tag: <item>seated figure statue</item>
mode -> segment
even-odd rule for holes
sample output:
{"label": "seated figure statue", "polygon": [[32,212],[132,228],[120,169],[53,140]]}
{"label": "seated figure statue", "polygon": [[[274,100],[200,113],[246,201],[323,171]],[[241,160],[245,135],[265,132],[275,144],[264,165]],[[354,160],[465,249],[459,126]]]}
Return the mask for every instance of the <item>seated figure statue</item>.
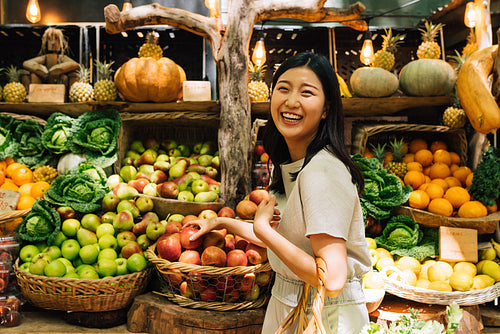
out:
{"label": "seated figure statue", "polygon": [[29,83],[36,83],[64,84],[66,87],[66,94],[71,86],[77,79],[77,71],[79,68],[79,63],[65,55],[68,50],[67,40],[60,29],[48,27],[42,37],[42,45],[38,56],[23,62],[23,66],[29,73]]}

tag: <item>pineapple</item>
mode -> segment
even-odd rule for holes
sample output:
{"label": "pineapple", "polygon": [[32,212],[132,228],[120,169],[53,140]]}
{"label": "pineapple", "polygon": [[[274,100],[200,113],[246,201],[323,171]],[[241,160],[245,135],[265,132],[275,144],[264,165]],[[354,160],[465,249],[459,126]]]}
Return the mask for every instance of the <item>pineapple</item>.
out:
{"label": "pineapple", "polygon": [[251,102],[264,102],[268,100],[269,96],[269,89],[267,85],[263,80],[266,69],[266,65],[257,66],[249,62],[249,75],[251,80],[248,84],[248,90],[250,97]]}
{"label": "pineapple", "polygon": [[384,143],[383,145],[377,144],[377,146],[371,145],[372,151],[374,155],[374,156],[380,163],[383,167],[386,156],[386,144]]}
{"label": "pineapple", "polygon": [[52,183],[58,175],[58,174],[57,170],[53,167],[48,165],[42,165],[44,166],[37,167],[33,172],[33,182],[46,181],[44,182]]}
{"label": "pineapple", "polygon": [[400,35],[398,34],[394,36],[392,34],[392,30],[390,27],[389,30],[384,29],[386,34],[382,36],[383,40],[382,49],[377,51],[374,56],[374,60],[371,66],[374,67],[379,67],[389,71],[393,68],[395,61],[395,54],[398,46],[402,41],[406,35]]}
{"label": "pineapple", "polygon": [[439,30],[445,25],[440,23],[436,25],[434,25],[430,22],[426,20],[425,23],[425,29],[419,29],[422,33],[422,42],[419,46],[417,50],[417,57],[420,59],[439,59],[441,55],[441,49],[438,43],[435,42]]}
{"label": "pineapple", "polygon": [[407,166],[405,162],[403,162],[405,144],[403,139],[399,140],[395,139],[390,142],[392,152],[393,160],[389,162],[386,166],[387,171],[397,176],[402,180],[407,172]]}
{"label": "pineapple", "polygon": [[0,102],[2,100],[3,96],[3,89],[0,85]]}
{"label": "pineapple", "polygon": [[446,126],[453,128],[459,128],[464,127],[467,120],[467,116],[465,112],[462,108],[460,108],[453,106],[449,106],[451,107],[446,108],[444,112],[443,113],[443,124]]}
{"label": "pineapple", "polygon": [[158,60],[163,57],[163,51],[161,47],[157,44],[158,42],[158,37],[156,32],[148,32],[146,36],[146,43],[143,44],[140,48],[138,54],[139,57],[151,57],[157,60]]}
{"label": "pineapple", "polygon": [[89,82],[89,69],[86,69],[84,65],[80,64],[80,68],[78,72],[79,79],[70,87],[69,96],[72,102],[85,102],[93,100],[94,96],[94,90],[92,86]]}
{"label": "pineapple", "polygon": [[117,96],[117,89],[115,83],[111,79],[111,75],[112,71],[110,67],[114,62],[107,63],[96,60],[95,63],[98,72],[98,76],[99,80],[94,84],[94,93],[96,101],[112,101],[116,100]]}
{"label": "pineapple", "polygon": [[26,97],[26,90],[23,84],[19,82],[20,71],[14,66],[10,66],[7,70],[7,76],[10,82],[4,86],[3,93],[4,100],[7,102],[23,102]]}
{"label": "pineapple", "polygon": [[462,56],[465,58],[474,52],[478,50],[478,45],[474,31],[474,29],[471,29],[467,38],[467,43],[463,49],[462,52]]}

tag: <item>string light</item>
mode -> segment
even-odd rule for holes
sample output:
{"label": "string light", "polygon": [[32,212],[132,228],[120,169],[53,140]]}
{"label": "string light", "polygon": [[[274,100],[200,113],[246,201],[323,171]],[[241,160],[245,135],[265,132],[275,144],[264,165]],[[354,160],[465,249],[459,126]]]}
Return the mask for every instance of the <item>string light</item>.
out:
{"label": "string light", "polygon": [[[370,30],[369,31],[369,27],[365,34],[363,43],[360,54],[360,61],[365,65],[369,65],[373,62],[374,58],[374,52],[372,38]],[[369,20],[368,22],[367,20],[367,26],[368,24]]]}
{"label": "string light", "polygon": [[32,24],[39,22],[41,19],[41,15],[40,6],[39,8],[38,0],[29,0],[27,7],[26,13],[26,17]]}
{"label": "string light", "polygon": [[252,61],[255,65],[260,66],[266,63],[266,51],[264,41],[264,37],[265,36],[261,35],[260,39],[256,42],[252,56]]}
{"label": "string light", "polygon": [[133,8],[131,1],[126,1],[128,0],[124,1],[122,9],[122,12],[130,10]]}
{"label": "string light", "polygon": [[210,13],[210,17],[218,17],[220,16],[219,5],[219,0],[205,0],[205,6],[209,9]]}
{"label": "string light", "polygon": [[474,2],[473,0],[468,2],[467,1],[464,17],[464,23],[467,27],[471,28],[475,28],[478,18],[476,8],[477,7]]}

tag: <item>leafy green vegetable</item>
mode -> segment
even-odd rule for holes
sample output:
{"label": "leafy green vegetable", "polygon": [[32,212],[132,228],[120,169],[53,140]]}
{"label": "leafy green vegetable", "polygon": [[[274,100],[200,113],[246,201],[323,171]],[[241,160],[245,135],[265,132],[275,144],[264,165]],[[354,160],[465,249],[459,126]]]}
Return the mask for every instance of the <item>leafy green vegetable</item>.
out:
{"label": "leafy green vegetable", "polygon": [[0,159],[2,160],[6,158],[7,156],[6,154],[6,150],[10,144],[12,138],[11,137],[12,125],[14,121],[14,118],[7,116],[1,115],[0,118]]}
{"label": "leafy green vegetable", "polygon": [[117,141],[119,132],[121,125],[121,119],[117,110],[112,110],[102,111],[88,112],[77,118],[70,132],[70,150],[74,153],[84,153],[88,162],[100,167],[104,168],[112,165],[116,160],[118,153]]}
{"label": "leafy green vegetable", "polygon": [[101,183],[99,183],[90,175],[83,173],[75,173],[73,174],[61,175],[55,179],[48,190],[44,194],[45,199],[52,204],[62,206],[70,206],[76,211],[85,213],[89,213],[98,210],[101,206],[101,202],[106,193],[106,191]]}
{"label": "leafy green vegetable", "polygon": [[89,163],[85,161],[78,163],[78,166],[75,167],[68,172],[71,174],[87,174],[91,176],[94,180],[104,186],[106,185],[107,180],[107,176],[105,172],[101,167],[93,165],[92,163]]}
{"label": "leafy green vegetable", "polygon": [[32,169],[45,164],[50,160],[51,154],[42,144],[42,140],[43,126],[32,120],[27,120],[25,121],[15,121],[12,125],[13,129],[12,134],[12,139],[5,152],[6,156],[12,157],[17,161],[31,168]]}
{"label": "leafy green vegetable", "polygon": [[488,206],[493,206],[496,200],[500,195],[500,148],[496,148],[491,146],[487,150],[483,152],[482,159],[474,172],[474,176],[472,180],[472,183],[468,190],[470,194],[474,199],[479,201]]}
{"label": "leafy green vegetable", "polygon": [[45,148],[54,154],[61,154],[69,151],[69,135],[72,125],[75,120],[71,117],[61,113],[55,112],[48,117],[42,136],[42,142]]}
{"label": "leafy green vegetable", "polygon": [[36,199],[30,212],[16,230],[18,237],[22,240],[29,242],[37,242],[46,241],[48,245],[50,245],[60,230],[61,226],[60,216],[56,210],[50,207],[48,202],[42,199]]}

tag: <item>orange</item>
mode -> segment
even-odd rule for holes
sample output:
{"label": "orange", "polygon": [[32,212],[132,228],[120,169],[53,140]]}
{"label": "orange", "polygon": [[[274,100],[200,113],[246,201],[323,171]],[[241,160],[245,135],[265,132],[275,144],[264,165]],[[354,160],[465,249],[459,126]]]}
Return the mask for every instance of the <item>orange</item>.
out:
{"label": "orange", "polygon": [[18,191],[19,188],[18,187],[11,179],[6,178],[4,183],[0,186],[0,189],[4,189]]}
{"label": "orange", "polygon": [[430,183],[431,182],[431,178],[427,175],[423,174],[425,175],[425,181],[423,182],[427,183]]}
{"label": "orange", "polygon": [[4,185],[5,179],[5,175],[3,171],[0,171],[0,187],[3,183]]}
{"label": "orange", "polygon": [[12,175],[11,177],[14,182],[17,186],[20,186],[26,183],[33,182],[33,172],[27,167],[23,166],[14,170]]}
{"label": "orange", "polygon": [[419,209],[426,209],[430,201],[430,199],[428,195],[425,191],[421,190],[413,190],[409,197],[409,205],[414,208]]}
{"label": "orange", "polygon": [[16,209],[19,210],[31,209],[35,200],[34,198],[28,195],[21,195],[19,198]]}
{"label": "orange", "polygon": [[405,155],[402,160],[403,160],[403,162],[407,163],[407,164],[414,161],[414,155],[413,153],[409,153]]}
{"label": "orange", "polygon": [[443,198],[436,198],[431,200],[428,206],[428,211],[435,214],[444,216],[449,217],[453,214],[453,207],[451,203],[447,200]]}
{"label": "orange", "polygon": [[418,189],[418,190],[422,190],[426,191],[426,190],[429,185],[430,184],[426,182],[422,184]]}
{"label": "orange", "polygon": [[5,172],[6,168],[7,168],[7,164],[5,160],[1,160],[3,161],[0,161],[0,171]]}
{"label": "orange", "polygon": [[470,195],[467,190],[463,188],[458,186],[453,186],[455,187],[451,187],[445,192],[444,197],[446,199],[453,205],[454,209],[458,209],[465,203],[469,201],[470,201]]}
{"label": "orange", "polygon": [[425,176],[422,172],[414,171],[409,171],[405,174],[404,179],[404,183],[407,185],[411,185],[413,189],[418,189],[425,181]]}
{"label": "orange", "polygon": [[424,175],[429,176],[430,172],[430,167],[432,166],[426,166],[423,171]]}
{"label": "orange", "polygon": [[411,153],[415,153],[420,150],[422,149],[426,149],[428,148],[428,144],[427,143],[424,139],[420,138],[416,138],[412,140],[411,139],[409,146],[409,152]]}
{"label": "orange", "polygon": [[31,197],[31,192],[32,186],[35,184],[32,182],[28,183],[26,183],[20,186],[19,188],[19,192],[21,192],[21,195],[30,195]]}
{"label": "orange", "polygon": [[447,145],[446,143],[442,141],[437,140],[433,142],[432,142],[430,147],[430,151],[433,153],[434,153],[438,150],[447,150]]}
{"label": "orange", "polygon": [[443,179],[451,175],[451,170],[450,172],[449,166],[444,163],[440,162],[433,163],[430,168],[429,175],[431,179],[439,178],[443,178]]}
{"label": "orange", "polygon": [[448,184],[449,187],[458,186],[462,186],[461,182],[457,178],[452,176],[449,176],[444,179]]}
{"label": "orange", "polygon": [[449,166],[450,166],[452,162],[450,153],[448,151],[441,149],[439,149],[433,152],[433,159],[434,163],[439,162],[443,163]]}
{"label": "orange", "polygon": [[366,158],[372,158],[374,157],[374,153],[368,148],[365,148],[365,150],[363,154],[363,157]]}
{"label": "orange", "polygon": [[32,186],[31,191],[31,196],[36,199],[39,198],[41,198],[43,196],[44,192],[50,188],[50,184],[48,182],[44,181],[38,181]]}
{"label": "orange", "polygon": [[459,168],[459,165],[452,163],[450,167],[450,169],[451,173],[452,173]]}
{"label": "orange", "polygon": [[455,152],[450,152],[449,151],[452,162],[452,164],[460,165],[461,161],[461,159],[459,155]]}
{"label": "orange", "polygon": [[6,156],[5,161],[7,164],[7,166],[15,162],[15,160],[11,157],[7,157]]}
{"label": "orange", "polygon": [[449,186],[447,182],[443,179],[437,178],[431,181],[431,183],[435,183],[441,186],[445,192],[448,190]]}
{"label": "orange", "polygon": [[385,155],[383,163],[384,166],[388,164],[389,162],[393,161],[393,157],[392,152],[387,152]]}
{"label": "orange", "polygon": [[486,206],[488,214],[490,214],[496,212],[498,209],[497,203],[496,203],[492,206]]}
{"label": "orange", "polygon": [[483,217],[487,215],[487,209],[485,205],[478,201],[467,201],[469,202],[465,202],[462,206],[461,205],[458,211],[458,215],[459,217],[468,218],[476,218]]}
{"label": "orange", "polygon": [[465,184],[468,189],[471,185],[473,180],[473,172],[472,172],[467,176]]}
{"label": "orange", "polygon": [[427,194],[428,194],[430,199],[432,200],[434,199],[443,197],[444,193],[444,189],[439,185],[436,183],[429,183],[427,184],[428,186],[424,189]]}
{"label": "orange", "polygon": [[466,183],[467,176],[472,172],[470,168],[466,166],[460,166],[454,173],[453,171],[453,176],[457,178],[464,186]]}
{"label": "orange", "polygon": [[10,164],[9,163],[6,169],[6,176],[10,178],[11,178],[13,173],[16,169],[22,167],[26,167],[19,163],[14,162]]}
{"label": "orange", "polygon": [[423,172],[423,168],[421,164],[419,162],[413,161],[407,163],[407,169],[408,171],[413,170],[420,171],[418,172]]}
{"label": "orange", "polygon": [[433,155],[431,151],[426,149],[421,149],[415,153],[415,161],[419,162],[423,167],[426,167],[431,165],[433,161]]}

